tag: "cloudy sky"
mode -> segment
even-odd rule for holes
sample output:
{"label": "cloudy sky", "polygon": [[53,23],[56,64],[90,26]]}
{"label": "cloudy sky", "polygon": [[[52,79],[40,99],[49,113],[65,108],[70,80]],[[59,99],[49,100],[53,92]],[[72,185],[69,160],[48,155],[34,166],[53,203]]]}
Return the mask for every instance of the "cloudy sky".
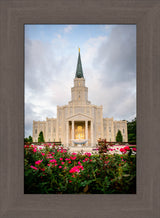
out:
{"label": "cloudy sky", "polygon": [[99,106],[103,104],[103,117],[112,117],[116,120],[132,120],[136,115],[136,25],[25,25],[25,138],[32,134],[32,126],[33,120],[45,120],[47,116],[56,118],[57,114],[57,105],[66,105],[71,99],[71,89],[75,75],[78,56],[78,47],[80,47],[83,71],[88,91],[88,99],[94,104]]}

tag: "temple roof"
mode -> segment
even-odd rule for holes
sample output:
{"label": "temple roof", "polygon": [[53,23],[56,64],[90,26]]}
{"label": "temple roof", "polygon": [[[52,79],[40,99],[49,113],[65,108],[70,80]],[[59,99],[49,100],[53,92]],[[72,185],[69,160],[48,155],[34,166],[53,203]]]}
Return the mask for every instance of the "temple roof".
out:
{"label": "temple roof", "polygon": [[84,78],[83,73],[83,71],[81,61],[80,52],[80,48],[79,50],[78,59],[76,73],[75,78]]}

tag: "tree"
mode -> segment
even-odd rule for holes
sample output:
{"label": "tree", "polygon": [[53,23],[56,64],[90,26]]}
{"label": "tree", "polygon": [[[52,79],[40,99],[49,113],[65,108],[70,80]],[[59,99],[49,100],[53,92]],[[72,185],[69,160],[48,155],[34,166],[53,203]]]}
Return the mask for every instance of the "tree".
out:
{"label": "tree", "polygon": [[32,143],[33,141],[32,137],[30,136],[29,135],[28,142]]}
{"label": "tree", "polygon": [[28,137],[30,138],[24,138],[24,143],[29,143],[29,144],[33,142],[33,140],[31,136]]}
{"label": "tree", "polygon": [[44,142],[43,132],[42,131],[39,133],[38,142]]}
{"label": "tree", "polygon": [[120,130],[119,129],[116,137],[116,142],[123,142],[123,138],[122,134]]}
{"label": "tree", "polygon": [[131,121],[132,122],[127,122],[128,136],[128,142],[131,144],[136,144],[136,118]]}
{"label": "tree", "polygon": [[28,142],[28,138],[24,138],[24,143],[27,143]]}

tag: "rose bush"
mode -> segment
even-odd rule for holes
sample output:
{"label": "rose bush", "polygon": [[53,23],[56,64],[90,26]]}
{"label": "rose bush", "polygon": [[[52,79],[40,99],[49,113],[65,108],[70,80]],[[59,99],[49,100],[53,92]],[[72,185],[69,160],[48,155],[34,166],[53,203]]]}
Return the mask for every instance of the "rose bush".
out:
{"label": "rose bush", "polygon": [[50,148],[49,146],[40,149],[32,144],[31,146],[24,146],[24,189],[25,193],[40,194],[45,194],[49,193],[53,194],[62,193],[60,194],[69,193],[92,193],[96,194],[97,193],[101,194],[106,193],[136,193],[136,155],[130,155],[124,154],[120,155],[116,154],[112,155],[108,155],[100,154],[96,155],[89,153],[81,154],[83,153],[73,153],[71,154],[61,147],[56,147],[54,146]]}

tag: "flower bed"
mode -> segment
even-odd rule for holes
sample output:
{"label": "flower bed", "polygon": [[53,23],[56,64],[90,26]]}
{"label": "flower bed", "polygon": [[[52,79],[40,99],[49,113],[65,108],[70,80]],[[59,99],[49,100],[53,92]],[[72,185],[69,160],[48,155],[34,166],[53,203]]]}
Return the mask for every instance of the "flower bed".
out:
{"label": "flower bed", "polygon": [[47,146],[40,149],[33,145],[29,146],[25,146],[24,151],[24,182],[25,184],[24,189],[25,193],[40,194],[45,194],[49,193],[53,194],[62,193],[60,194],[69,193],[93,193],[97,194],[110,193],[136,193],[136,156],[126,154],[129,152],[124,152],[120,155],[116,154],[112,155],[106,155],[102,154],[94,155],[90,153],[81,154],[81,153],[76,154],[76,153],[69,154],[63,147],[57,147],[55,146],[51,147]]}

